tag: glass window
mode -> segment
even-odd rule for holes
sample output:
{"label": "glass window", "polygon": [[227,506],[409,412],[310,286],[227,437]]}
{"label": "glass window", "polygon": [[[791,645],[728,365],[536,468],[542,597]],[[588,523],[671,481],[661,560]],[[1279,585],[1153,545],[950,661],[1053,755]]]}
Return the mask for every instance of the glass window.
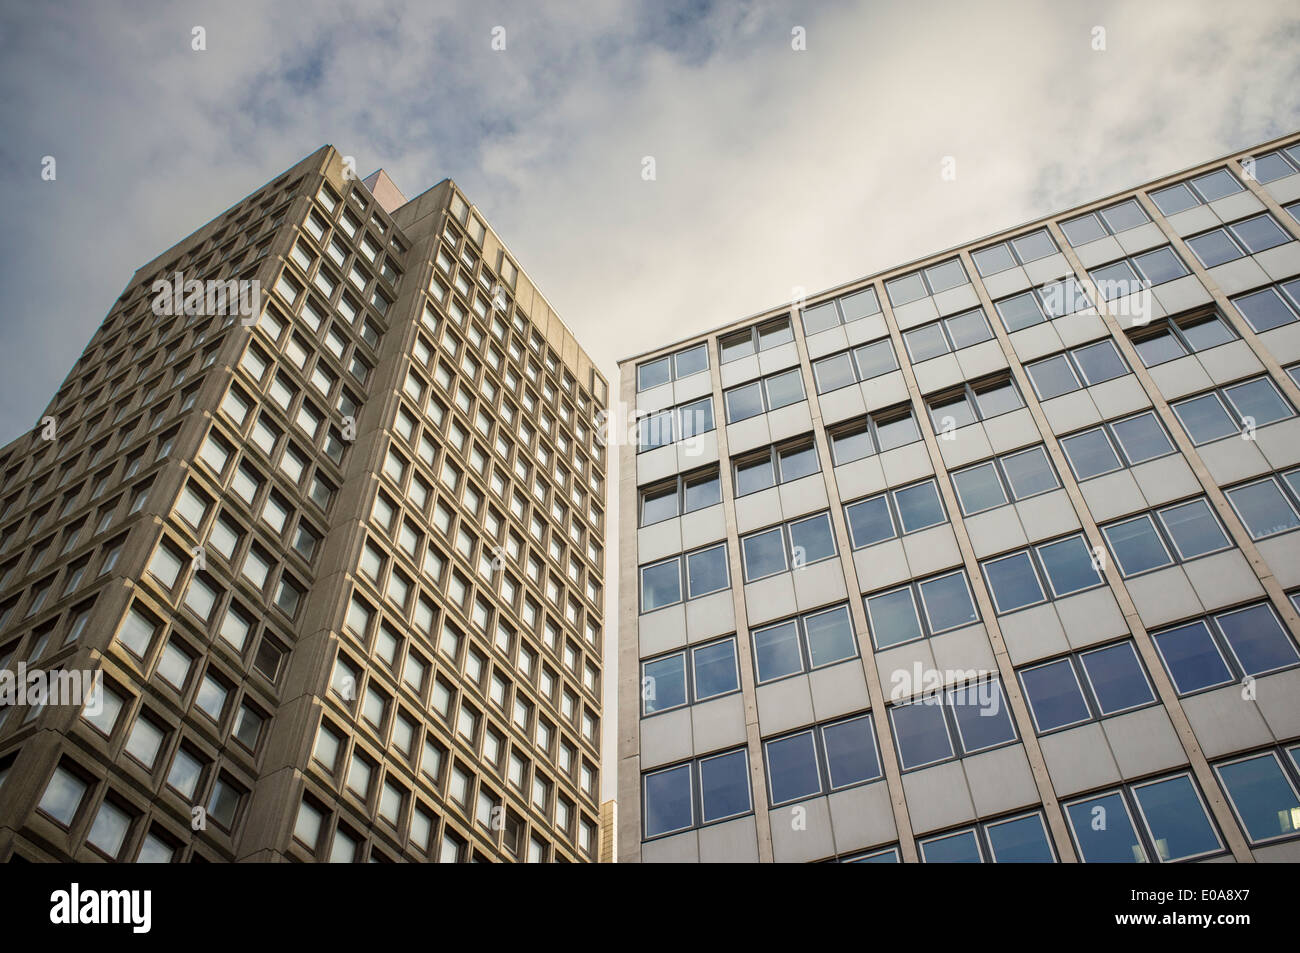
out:
{"label": "glass window", "polygon": [[1204,234],[1188,238],[1187,243],[1195,255],[1207,269],[1243,257],[1244,253],[1233,240],[1225,229],[1219,228]]}
{"label": "glass window", "polygon": [[55,771],[48,784],[39,804],[39,809],[65,827],[70,827],[88,787],[84,780],[60,765]]}
{"label": "glass window", "polygon": [[761,683],[802,671],[802,661],[799,647],[797,622],[793,620],[757,630],[753,633],[757,670],[757,680]]}
{"label": "glass window", "polygon": [[1224,394],[1237,413],[1239,420],[1261,426],[1291,416],[1292,411],[1273,383],[1267,377],[1231,386],[1224,389]]}
{"label": "glass window", "polygon": [[662,488],[646,490],[642,495],[642,506],[641,525],[648,525],[678,516],[678,488],[676,482],[670,486]]}
{"label": "glass window", "polygon": [[1173,451],[1174,447],[1153,413],[1148,411],[1144,413],[1112,424],[1112,431],[1131,466],[1163,455]]}
{"label": "glass window", "polygon": [[1074,536],[1066,539],[1040,545],[1037,550],[1054,596],[1058,598],[1089,588],[1100,583],[1101,579],[1093,563],[1093,557],[1082,536]]}
{"label": "glass window", "polygon": [[770,454],[763,457],[737,463],[735,468],[736,486],[736,496],[743,496],[776,485],[775,470]]}
{"label": "glass window", "polygon": [[702,821],[706,823],[746,813],[751,809],[747,753],[743,749],[702,760],[699,765],[701,793]]}
{"label": "glass window", "polygon": [[644,783],[645,837],[653,837],[692,827],[694,822],[691,787],[691,766],[687,764],[645,775]]}
{"label": "glass window", "polygon": [[923,840],[919,844],[923,861],[927,863],[983,863],[983,856],[975,831],[970,829]]}
{"label": "glass window", "polygon": [[685,512],[690,512],[719,503],[721,499],[720,480],[719,472],[715,469],[710,472],[697,476],[689,477],[684,480],[685,495]]}
{"label": "glass window", "polygon": [[922,634],[911,589],[905,587],[893,591],[867,597],[866,602],[873,639],[878,650],[921,638]]}
{"label": "glass window", "polygon": [[689,597],[693,598],[721,590],[729,587],[725,546],[721,545],[690,554],[686,557]]}
{"label": "glass window", "polygon": [[780,526],[769,530],[746,537],[741,540],[746,582],[751,582],[786,570],[787,566],[783,534]]}
{"label": "glass window", "polygon": [[954,397],[933,402],[930,406],[930,413],[935,430],[941,433],[946,432],[974,423],[977,419],[974,410],[965,393]]}
{"label": "glass window", "polygon": [[953,473],[952,478],[963,513],[969,516],[1006,503],[1007,498],[994,463],[991,461],[971,468]]}
{"label": "glass window", "polygon": [[882,495],[851,504],[844,510],[854,548],[860,548],[895,537],[895,532],[887,497]]}
{"label": "glass window", "polygon": [[679,560],[675,558],[653,566],[643,567],[641,574],[642,598],[642,611],[646,612],[679,602],[682,598]]}
{"label": "glass window", "polygon": [[766,392],[769,410],[775,410],[781,407],[805,400],[801,372],[796,368],[765,379],[764,384]]}
{"label": "glass window", "polygon": [[708,369],[708,356],[707,345],[702,344],[679,352],[674,356],[675,374],[677,379],[685,378],[704,371]]}
{"label": "glass window", "polygon": [[903,415],[876,421],[876,439],[880,452],[884,452],[920,440],[920,434],[915,421],[910,412]]}
{"label": "glass window", "polygon": [[1137,657],[1133,642],[1122,643],[1083,653],[1080,659],[1102,715],[1112,715],[1151,703],[1155,698]]}
{"label": "glass window", "polygon": [[947,353],[949,349],[947,340],[938,322],[904,332],[905,343],[913,362],[918,363],[943,354]]}
{"label": "glass window", "polygon": [[1093,213],[1061,223],[1061,227],[1069,243],[1075,248],[1106,236],[1107,232]]}
{"label": "glass window", "polygon": [[825,393],[855,383],[854,369],[849,354],[846,352],[817,361],[814,365],[818,393]]}
{"label": "glass window", "polygon": [[990,340],[993,336],[981,308],[976,309],[946,318],[944,322],[955,349],[960,349]]}
{"label": "glass window", "polygon": [[1275,288],[1267,288],[1231,300],[1237,309],[1257,333],[1285,325],[1296,321],[1296,315]]}
{"label": "glass window", "polygon": [[1118,791],[1066,805],[1066,813],[1083,861],[1089,863],[1144,863],[1147,858],[1132,823],[1132,819],[1122,796]]}
{"label": "glass window", "polygon": [[1180,695],[1206,688],[1222,685],[1234,680],[1205,622],[1197,621],[1153,634],[1153,640]]}
{"label": "glass window", "polygon": [[866,715],[822,727],[822,736],[826,755],[828,775],[831,789],[835,790],[881,777],[881,771],[870,716]]}
{"label": "glass window", "polygon": [[989,824],[985,828],[994,861],[998,863],[1050,863],[1056,861],[1040,814],[1034,813],[1029,815]]}
{"label": "glass window", "polygon": [[839,318],[834,300],[803,310],[802,317],[806,335],[811,335],[839,325]]}
{"label": "glass window", "polygon": [[1151,221],[1136,199],[1128,199],[1118,204],[1102,210],[1100,214],[1112,231],[1116,233],[1136,227]]}
{"label": "glass window", "polygon": [[692,654],[696,702],[739,690],[736,656],[736,644],[734,638],[727,639],[694,648]]}
{"label": "glass window", "polygon": [[1073,368],[1066,355],[1061,354],[1026,366],[1040,399],[1045,400],[1079,389],[1080,385]]}
{"label": "glass window", "polygon": [[1217,851],[1222,846],[1218,836],[1205,813],[1198,794],[1189,776],[1180,775],[1171,778],[1134,786],[1134,795],[1161,862],[1170,862]]}
{"label": "glass window", "polygon": [[988,276],[1002,272],[1016,266],[1017,263],[1006,242],[984,249],[977,250],[971,254],[980,276]]}
{"label": "glass window", "polygon": [[954,754],[942,706],[938,697],[934,696],[915,703],[895,706],[889,709],[894,736],[897,742],[900,761],[904,770],[916,768],[948,759]]}
{"label": "glass window", "polygon": [[711,398],[706,397],[688,404],[683,405],[676,410],[679,421],[679,439],[685,439],[714,430],[714,422]]}
{"label": "glass window", "polygon": [[819,472],[820,468],[815,445],[809,444],[802,446],[791,447],[780,450],[777,455],[780,469],[780,477],[782,482],[787,482]]}
{"label": "glass window", "polygon": [[642,714],[648,715],[687,704],[686,687],[685,656],[679,653],[667,658],[644,662],[642,668]]}
{"label": "glass window", "polygon": [[999,613],[1005,613],[1043,602],[1045,597],[1028,552],[1024,551],[984,562],[982,567]]}
{"label": "glass window", "polygon": [[882,340],[856,348],[854,354],[861,380],[868,380],[896,369],[898,365],[889,339]]}
{"label": "glass window", "polygon": [[1155,285],[1170,281],[1188,274],[1187,269],[1170,247],[1166,246],[1134,257],[1133,262],[1149,284]]}
{"label": "glass window", "polygon": [[768,765],[769,782],[773,804],[777,805],[803,799],[821,793],[821,783],[814,735],[812,731],[805,731],[788,737],[767,741],[764,746]]}
{"label": "glass window", "polygon": [[880,312],[880,307],[874,287],[868,287],[860,291],[840,299],[840,304],[846,324]]}
{"label": "glass window", "polygon": [[1016,739],[1008,706],[1003,695],[999,680],[986,680],[960,686],[948,692],[947,698],[953,712],[962,749],[965,754],[972,754]]}
{"label": "glass window", "polygon": [[963,572],[959,571],[920,582],[917,588],[933,635],[977,621],[978,617]]}
{"label": "glass window", "polygon": [[1270,477],[1253,483],[1227,490],[1226,494],[1254,540],[1260,539],[1286,532],[1300,526],[1300,516],[1275,479]]}
{"label": "glass window", "polygon": [[1055,661],[1021,671],[1019,677],[1038,732],[1042,733],[1087,721],[1090,715],[1073,667],[1068,659],[1060,659]]}
{"label": "glass window", "polygon": [[788,524],[793,557],[792,564],[796,568],[828,558],[837,554],[828,513],[823,513]]}
{"label": "glass window", "polygon": [[1300,815],[1300,798],[1274,752],[1265,753],[1241,760],[1217,765],[1214,770],[1251,842],[1258,843],[1296,833]]}
{"label": "glass window", "polygon": [[1188,559],[1225,548],[1230,544],[1206,499],[1197,499],[1160,510],[1158,515],[1181,558]]}
{"label": "glass window", "polygon": [[812,668],[817,668],[853,657],[857,654],[856,642],[847,606],[840,606],[804,617],[810,663]]}
{"label": "glass window", "polygon": [[1216,615],[1215,620],[1236,660],[1247,675],[1258,676],[1296,663],[1300,658],[1295,647],[1268,603]]}
{"label": "glass window", "polygon": [[1133,343],[1145,367],[1152,367],[1183,356],[1188,352],[1170,329],[1166,327],[1150,334],[1135,338]]}
{"label": "glass window", "polygon": [[1121,464],[1104,430],[1099,428],[1061,439],[1062,447],[1079,481],[1119,469]]}
{"label": "glass window", "polygon": [[1001,462],[1013,495],[1017,501],[1056,488],[1059,484],[1043,447],[1039,446],[1003,457]]}
{"label": "glass window", "polygon": [[1093,385],[1128,374],[1128,369],[1112,341],[1104,340],[1094,344],[1076,349],[1072,353],[1087,384]]}
{"label": "glass window", "polygon": [[1173,562],[1148,513],[1103,528],[1103,534],[1124,576],[1130,576],[1163,566],[1169,565]]}
{"label": "glass window", "polygon": [[728,423],[734,423],[758,415],[764,412],[760,382],[754,382],[726,391],[725,398]]}
{"label": "glass window", "polygon": [[1197,318],[1186,320],[1178,324],[1178,328],[1193,350],[1198,352],[1235,340],[1233,333],[1217,315],[1211,314]]}
{"label": "glass window", "polygon": [[886,290],[892,305],[898,307],[926,296],[928,292],[919,272],[893,279],[886,282]]}
{"label": "glass window", "polygon": [[1007,331],[1012,333],[1045,321],[1037,296],[1029,291],[1019,295],[996,302],[995,307]]}
{"label": "glass window", "polygon": [[944,522],[946,518],[934,481],[929,480],[922,483],[895,491],[894,496],[904,533],[911,532]]}

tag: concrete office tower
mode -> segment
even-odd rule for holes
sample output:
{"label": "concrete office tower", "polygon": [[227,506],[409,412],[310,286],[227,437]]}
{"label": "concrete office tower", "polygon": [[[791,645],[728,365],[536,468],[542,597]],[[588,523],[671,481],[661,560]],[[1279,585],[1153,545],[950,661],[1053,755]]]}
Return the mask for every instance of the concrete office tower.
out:
{"label": "concrete office tower", "polygon": [[1300,147],[1294,135],[751,317],[622,362],[621,398],[641,413],[639,444],[620,448],[619,852],[621,861],[1300,861],[1300,658],[1296,644],[1300,590]]}
{"label": "concrete office tower", "polygon": [[[597,860],[605,458],[592,422],[607,400],[605,381],[494,233],[449,179],[408,202],[382,173],[365,188],[326,146],[138,271],[33,431],[0,450],[0,667],[103,673],[103,693],[83,708],[62,695],[0,707],[0,860],[293,861]],[[195,295],[194,315],[157,301],[155,283],[180,273],[184,279],[257,279],[262,293],[256,327]]]}

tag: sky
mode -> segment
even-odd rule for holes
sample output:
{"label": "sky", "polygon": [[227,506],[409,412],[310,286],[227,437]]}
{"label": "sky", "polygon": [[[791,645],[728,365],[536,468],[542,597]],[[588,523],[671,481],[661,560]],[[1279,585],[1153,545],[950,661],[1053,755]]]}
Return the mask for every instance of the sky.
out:
{"label": "sky", "polygon": [[[220,2],[156,5],[99,1],[0,6],[0,444],[31,428],[134,270],[326,142],[355,157],[361,175],[383,166],[409,197],[451,176],[475,203],[612,383],[619,359],[817,291],[1300,129],[1300,4],[1144,0],[1140,3],[979,2],[583,2]],[[614,724],[612,632],[606,656],[606,729]],[[613,791],[613,731],[606,731],[605,786]],[[55,157],[55,179],[41,178],[46,156]],[[206,50],[193,50],[194,28],[203,27]]]}

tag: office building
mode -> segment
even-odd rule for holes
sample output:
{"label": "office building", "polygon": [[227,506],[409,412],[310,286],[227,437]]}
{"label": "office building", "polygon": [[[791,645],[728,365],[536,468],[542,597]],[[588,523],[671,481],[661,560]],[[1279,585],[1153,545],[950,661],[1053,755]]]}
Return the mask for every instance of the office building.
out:
{"label": "office building", "polygon": [[621,862],[1300,861],[1300,285],[1300,143],[1295,134],[925,258],[622,361],[620,399],[635,409],[637,436],[619,449],[619,856]]}
{"label": "office building", "polygon": [[0,450],[0,670],[102,674],[102,688],[81,705],[51,694],[46,704],[0,695],[0,861],[597,861],[598,851],[606,459],[593,425],[608,400],[605,380],[491,228],[450,179],[408,201],[382,170],[361,183],[338,152],[325,146],[137,271],[34,429]]}

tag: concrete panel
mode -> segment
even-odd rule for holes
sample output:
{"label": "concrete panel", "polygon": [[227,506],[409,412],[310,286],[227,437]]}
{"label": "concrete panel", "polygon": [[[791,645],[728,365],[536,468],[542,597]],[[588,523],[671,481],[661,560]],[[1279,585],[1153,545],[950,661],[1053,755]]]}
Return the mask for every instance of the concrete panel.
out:
{"label": "concrete panel", "polygon": [[867,408],[871,410],[894,405],[909,400],[909,393],[901,369],[862,382],[860,386]]}
{"label": "concrete panel", "polygon": [[1072,273],[1072,269],[1064,254],[1058,252],[1024,265],[1024,269],[1030,281],[1035,285],[1041,285],[1064,277]]}
{"label": "concrete panel", "polygon": [[1018,666],[1029,662],[1063,653],[1069,650],[1071,646],[1053,604],[1048,603],[1005,615],[999,618],[999,627],[1009,655],[1014,665]]}
{"label": "concrete panel", "polygon": [[679,604],[640,615],[638,621],[639,651],[640,657],[644,658],[686,645],[686,622],[684,605]]}
{"label": "concrete panel", "polygon": [[699,829],[699,863],[757,863],[759,859],[757,825],[755,817],[750,815]]}
{"label": "concrete panel", "polygon": [[698,642],[717,636],[731,633],[736,630],[732,590],[728,589],[686,602],[686,614],[687,636],[689,642]]}
{"label": "concrete panel", "polygon": [[1037,804],[1041,800],[1022,744],[1015,744],[965,758],[962,762],[976,812],[981,818]]}
{"label": "concrete panel", "polygon": [[1182,454],[1171,454],[1166,456],[1140,464],[1130,469],[1148,505],[1154,506],[1200,492],[1202,487]]}
{"label": "concrete panel", "polygon": [[812,671],[808,677],[815,720],[820,722],[865,710],[871,706],[863,668],[860,659],[855,658]]}
{"label": "concrete panel", "polygon": [[942,524],[902,537],[905,556],[911,576],[916,577],[930,574],[960,564],[961,558],[955,535],[950,524]]}
{"label": "concrete panel", "polygon": [[763,490],[737,497],[735,501],[735,515],[737,532],[742,535],[771,524],[780,518],[782,512],[780,491],[778,487],[774,486]]}
{"label": "concrete panel", "polygon": [[1096,722],[1041,737],[1039,742],[1054,789],[1061,797],[1115,783],[1120,780],[1120,775],[1101,727]]}
{"label": "concrete panel", "polygon": [[1124,251],[1114,236],[1106,236],[1078,246],[1074,249],[1085,269],[1090,269],[1100,264],[1113,261],[1124,256]]}
{"label": "concrete panel", "polygon": [[1161,394],[1168,400],[1174,400],[1186,395],[1210,388],[1214,382],[1197,356],[1193,354],[1157,365],[1148,370]]}
{"label": "concrete panel", "polygon": [[[848,500],[877,493],[885,488],[887,484],[879,455],[872,456],[836,467],[834,472],[837,486],[842,499]],[[885,456],[895,453],[890,450]]]}
{"label": "concrete panel", "polygon": [[855,551],[853,557],[859,583],[864,590],[871,591],[885,588],[909,579],[910,575],[901,540],[893,539]]}
{"label": "concrete panel", "polygon": [[1105,719],[1101,723],[1117,765],[1124,778],[1129,779],[1187,764],[1187,757],[1175,732],[1167,712],[1162,705],[1151,707]]}
{"label": "concrete panel", "polygon": [[799,611],[805,611],[844,600],[848,596],[842,564],[838,558],[831,558],[792,571],[795,601]]}
{"label": "concrete panel", "polygon": [[837,853],[842,854],[891,842],[897,839],[897,831],[887,785],[880,781],[831,794],[828,799]]}
{"label": "concrete panel", "polygon": [[846,349],[849,345],[848,337],[843,326],[838,326],[806,337],[805,341],[810,361]]}
{"label": "concrete panel", "polygon": [[[1006,368],[1008,364],[999,342],[994,339],[955,352],[964,379],[973,379]],[[990,320],[997,321],[996,317]]]}
{"label": "concrete panel", "polygon": [[760,414],[737,423],[727,425],[727,442],[730,453],[735,454],[773,443],[768,427],[767,415]]}
{"label": "concrete panel", "polygon": [[1270,282],[1270,277],[1251,257],[1247,256],[1206,270],[1209,278],[1216,283],[1225,295],[1234,295]]}
{"label": "concrete panel", "polygon": [[815,721],[807,676],[800,675],[757,686],[757,697],[760,731],[765,737],[808,725]]}
{"label": "concrete panel", "polygon": [[1150,406],[1150,402],[1135,375],[1130,374],[1087,388],[1102,418],[1109,419],[1131,413]]}
{"label": "concrete panel", "polygon": [[1300,696],[1300,669],[1289,670],[1261,677],[1256,680],[1256,702],[1275,739],[1292,739],[1300,735],[1300,706],[1295,702]]}
{"label": "concrete panel", "polygon": [[991,447],[994,453],[1000,454],[1041,442],[1042,436],[1028,408],[1020,409],[988,419],[983,423]]}
{"label": "concrete panel", "polygon": [[941,292],[933,296],[935,305],[940,315],[946,316],[978,307],[980,303],[978,295],[971,284],[967,283]]}
{"label": "concrete panel", "polygon": [[1184,237],[1217,226],[1220,222],[1217,216],[1211,208],[1202,205],[1179,212],[1166,218],[1177,234]]}
{"label": "concrete panel", "polygon": [[1014,503],[1028,539],[1032,542],[1049,538],[1079,528],[1080,524],[1068,495],[1064,489],[1059,489]]}
{"label": "concrete panel", "polygon": [[639,561],[647,564],[683,551],[680,517],[642,527],[638,530],[637,557]]}
{"label": "concrete panel", "polygon": [[[719,504],[690,512],[680,518],[682,550],[691,550],[713,541],[725,538],[726,532],[724,507]],[[639,553],[639,558],[644,562],[645,556]]]}
{"label": "concrete panel", "polygon": [[913,368],[921,394],[927,394],[944,389],[965,379],[956,354],[949,353],[916,364]]}
{"label": "concrete panel", "polygon": [[806,801],[771,809],[769,815],[773,846],[773,860],[778,863],[807,863],[832,856],[836,850],[832,834],[830,809],[825,796]]}
{"label": "concrete panel", "polygon": [[956,468],[992,455],[993,451],[982,423],[976,422],[950,431],[944,430],[942,420],[938,429],[939,436],[938,443],[943,461],[948,468]]}
{"label": "concrete panel", "polygon": [[1028,540],[1015,507],[1007,504],[967,517],[964,522],[977,558],[1007,551],[1025,544]]}
{"label": "concrete panel", "polygon": [[935,473],[925,442],[919,440],[910,444],[889,450],[878,455],[886,486],[898,486]]}
{"label": "concrete panel", "polygon": [[1251,747],[1272,743],[1273,736],[1257,705],[1242,698],[1242,685],[1233,684],[1182,698],[1180,702],[1195,735],[1207,758],[1214,758]]}
{"label": "concrete panel", "polygon": [[933,298],[928,296],[893,309],[895,319],[900,329],[906,330],[936,319],[939,315]]}
{"label": "concrete panel", "polygon": [[1211,303],[1213,299],[1196,275],[1188,275],[1157,286],[1153,289],[1153,294],[1167,313],[1174,314]]}
{"label": "concrete panel", "polygon": [[1183,619],[1200,614],[1203,609],[1181,566],[1174,566],[1126,580],[1126,586],[1142,621],[1148,628]]}
{"label": "concrete panel", "polygon": [[1281,469],[1300,463],[1300,417],[1292,417],[1257,429],[1255,442],[1256,446],[1272,468]]}
{"label": "concrete panel", "polygon": [[1059,319],[1053,322],[1063,343],[1067,348],[1099,339],[1108,335],[1109,331],[1104,322],[1093,308],[1088,308],[1070,315],[1064,320]]}
{"label": "concrete panel", "polygon": [[1300,242],[1292,241],[1285,244],[1261,251],[1253,256],[1256,262],[1273,280],[1278,281],[1291,278],[1300,272]]}
{"label": "concrete panel", "polygon": [[[812,428],[812,421],[809,403],[805,400],[778,409],[767,414],[771,443],[809,432]],[[732,447],[732,453],[737,448]]]}
{"label": "concrete panel", "polygon": [[1255,544],[1273,574],[1285,589],[1300,585],[1300,533],[1288,533],[1258,541]]}
{"label": "concrete panel", "polygon": [[1222,552],[1198,558],[1184,563],[1183,568],[1206,610],[1211,610],[1239,603],[1265,594],[1256,575],[1239,549],[1231,549]]}
{"label": "concrete panel", "polygon": [[1129,628],[1116,600],[1109,587],[1101,587],[1056,600],[1054,605],[1063,630],[1071,648],[1078,649],[1102,642],[1128,633]]}
{"label": "concrete panel", "polygon": [[929,641],[937,669],[941,671],[989,673],[996,672],[997,666],[985,627],[980,623],[932,637]]}
{"label": "concrete panel", "polygon": [[1149,222],[1120,233],[1116,238],[1126,254],[1133,254],[1153,248],[1166,242],[1164,234],[1158,225],[1153,222]]}
{"label": "concrete panel", "polygon": [[700,859],[697,831],[689,831],[658,839],[641,845],[642,863],[698,863]]}
{"label": "concrete panel", "polygon": [[719,370],[721,385],[724,390],[744,382],[757,378],[760,372],[757,354],[752,354],[735,360],[721,364]]}
{"label": "concrete panel", "polygon": [[1090,512],[1098,522],[1104,522],[1114,518],[1144,510],[1149,504],[1140,489],[1132,471],[1125,469],[1106,474],[1080,483],[1080,489]]}
{"label": "concrete panel", "polygon": [[655,482],[674,475],[678,472],[677,467],[677,454],[675,445],[668,445],[637,454],[637,482],[639,486]]}
{"label": "concrete panel", "polygon": [[1238,436],[1231,436],[1198,447],[1197,452],[1216,483],[1221,486],[1267,472],[1272,468],[1257,446],[1257,441],[1246,440]]}
{"label": "concrete panel", "polygon": [[762,375],[766,376],[798,364],[798,351],[795,342],[791,341],[759,352],[758,356],[759,370]]}
{"label": "concrete panel", "polygon": [[695,705],[690,707],[693,748],[695,755],[701,755],[744,744],[746,740],[746,731],[743,695],[739,692]]}
{"label": "concrete panel", "polygon": [[827,508],[828,502],[825,477],[819,472],[778,486],[780,510],[784,519],[790,519]]}
{"label": "concrete panel", "polygon": [[975,819],[975,811],[960,761],[952,761],[903,775],[903,785],[909,813],[914,832],[920,834],[963,823]]}
{"label": "concrete panel", "polygon": [[688,759],[693,755],[690,706],[641,719],[640,725],[640,763],[643,770]]}
{"label": "concrete panel", "polygon": [[1010,337],[1015,353],[1023,363],[1061,350],[1063,345],[1052,322],[1045,322],[1010,333]]}
{"label": "concrete panel", "polygon": [[1022,267],[1018,266],[980,279],[990,298],[994,300],[1009,296],[1029,288],[1032,283]]}
{"label": "concrete panel", "polygon": [[830,424],[861,415],[866,412],[866,403],[859,388],[850,386],[841,388],[818,397],[824,423]]}
{"label": "concrete panel", "polygon": [[670,381],[660,385],[637,393],[635,408],[638,416],[672,406],[674,402],[674,384]]}
{"label": "concrete panel", "polygon": [[1248,344],[1241,340],[1235,340],[1200,352],[1196,355],[1209,376],[1215,384],[1226,384],[1262,372],[1264,367]]}
{"label": "concrete panel", "polygon": [[1054,433],[1067,433],[1099,423],[1102,419],[1087,389],[1081,389],[1041,402],[1042,409]]}
{"label": "concrete panel", "polygon": [[793,582],[790,572],[778,574],[744,586],[747,619],[750,627],[795,613],[797,607]]}

